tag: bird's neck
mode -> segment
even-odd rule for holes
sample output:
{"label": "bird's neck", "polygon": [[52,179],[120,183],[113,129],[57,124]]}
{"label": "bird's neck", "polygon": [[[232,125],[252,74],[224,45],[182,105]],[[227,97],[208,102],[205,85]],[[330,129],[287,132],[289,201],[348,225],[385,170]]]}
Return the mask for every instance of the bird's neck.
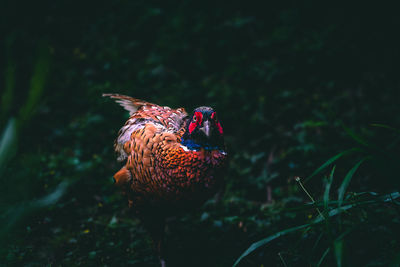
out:
{"label": "bird's neck", "polygon": [[222,148],[221,147],[211,143],[207,142],[201,142],[191,139],[182,139],[181,144],[187,147],[188,149],[197,151],[201,149],[208,150],[222,150]]}

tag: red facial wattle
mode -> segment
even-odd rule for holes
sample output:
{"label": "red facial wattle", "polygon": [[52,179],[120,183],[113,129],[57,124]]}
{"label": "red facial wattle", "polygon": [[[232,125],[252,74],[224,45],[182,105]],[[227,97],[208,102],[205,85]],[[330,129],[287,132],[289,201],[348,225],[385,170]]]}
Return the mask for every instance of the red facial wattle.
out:
{"label": "red facial wattle", "polygon": [[195,112],[194,116],[191,123],[189,125],[189,133],[191,134],[195,129],[199,124],[200,126],[202,122],[202,118],[203,116],[201,112]]}
{"label": "red facial wattle", "polygon": [[217,122],[216,125],[218,130],[221,135],[223,134],[223,130],[221,125],[220,122]]}
{"label": "red facial wattle", "polygon": [[189,126],[189,133],[191,134],[197,126],[196,123],[192,122],[191,122]]}
{"label": "red facial wattle", "polygon": [[223,129],[220,123],[217,119],[216,111],[215,113],[214,111],[211,115],[211,119],[213,119],[215,124],[217,128],[217,129],[222,136],[223,133]]}

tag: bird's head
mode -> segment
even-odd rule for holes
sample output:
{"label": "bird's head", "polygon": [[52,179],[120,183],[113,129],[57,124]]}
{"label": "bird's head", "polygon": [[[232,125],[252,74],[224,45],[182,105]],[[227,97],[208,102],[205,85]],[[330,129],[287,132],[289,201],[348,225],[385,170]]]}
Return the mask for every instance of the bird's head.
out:
{"label": "bird's head", "polygon": [[203,148],[207,150],[223,149],[224,145],[223,134],[223,129],[219,120],[216,112],[210,107],[201,106],[195,109],[189,118],[185,134],[184,134],[182,143],[187,146],[194,149]]}

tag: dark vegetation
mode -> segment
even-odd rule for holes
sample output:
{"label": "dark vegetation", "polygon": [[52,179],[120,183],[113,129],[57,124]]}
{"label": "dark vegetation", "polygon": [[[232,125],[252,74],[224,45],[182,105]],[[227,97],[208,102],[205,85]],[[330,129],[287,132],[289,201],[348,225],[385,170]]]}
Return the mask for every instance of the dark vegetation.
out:
{"label": "dark vegetation", "polygon": [[200,209],[183,215],[170,222],[167,240],[170,266],[231,266],[241,257],[238,266],[395,266],[400,264],[400,203],[399,198],[400,148],[399,31],[400,21],[397,9],[389,6],[348,3],[344,6],[308,1],[262,5],[241,2],[187,1],[59,1],[2,1],[0,12],[1,48],[0,103],[0,263],[5,265],[50,266],[156,266],[158,261],[151,247],[150,237],[128,209],[126,201],[113,186],[111,176],[119,167],[113,152],[112,142],[128,115],[120,107],[100,97],[102,93],[122,93],[163,105],[190,109],[202,105],[215,106],[224,127],[230,160],[225,176],[226,190],[220,202],[210,200]]}

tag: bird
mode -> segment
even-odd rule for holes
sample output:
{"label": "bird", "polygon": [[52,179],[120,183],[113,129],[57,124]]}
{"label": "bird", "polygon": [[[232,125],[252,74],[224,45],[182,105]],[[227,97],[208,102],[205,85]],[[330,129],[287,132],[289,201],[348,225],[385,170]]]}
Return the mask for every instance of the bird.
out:
{"label": "bird", "polygon": [[123,163],[122,168],[113,175],[115,184],[120,187],[123,194],[127,196],[129,207],[133,209],[151,236],[162,267],[166,266],[166,260],[164,239],[166,219],[182,212],[196,208],[217,193],[223,184],[223,173],[227,160],[227,154],[224,139],[224,132],[215,110],[207,106],[201,106],[194,109],[189,115],[184,108],[173,109],[166,106],[162,106],[129,96],[117,94],[103,94],[103,97],[108,97],[114,100],[129,112],[130,117],[119,131],[114,143],[114,148],[117,155],[117,160]]}

